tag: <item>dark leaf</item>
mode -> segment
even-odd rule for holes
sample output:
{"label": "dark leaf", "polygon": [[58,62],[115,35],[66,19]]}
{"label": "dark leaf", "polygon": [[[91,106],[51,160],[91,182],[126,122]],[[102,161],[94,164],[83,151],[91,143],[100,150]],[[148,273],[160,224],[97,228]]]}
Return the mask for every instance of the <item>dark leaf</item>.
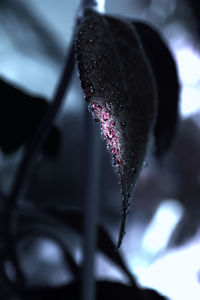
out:
{"label": "dark leaf", "polygon": [[[120,283],[108,281],[98,281],[97,284],[96,295],[97,293],[97,300],[116,300],[120,299],[133,300],[147,300],[145,299],[154,300],[163,300],[166,299],[154,291],[150,290],[143,294],[144,290],[137,288],[130,287]],[[73,282],[71,284],[56,288],[51,288],[51,287],[31,289],[25,291],[21,293],[22,295],[22,299],[25,300],[29,299],[32,300],[53,300],[57,299],[62,300],[68,299],[73,300],[77,300],[81,299],[81,284],[78,282]]]}
{"label": "dark leaf", "polygon": [[[198,37],[197,35],[198,42],[199,44],[200,28],[200,2],[197,0],[186,0],[186,4],[187,2],[189,6],[189,8],[191,11],[193,16],[192,21],[192,23],[196,23],[195,26],[195,30],[197,27],[197,31]],[[196,32],[193,32],[193,36],[195,33]],[[191,19],[192,18],[188,19],[191,20]]]}
{"label": "dark leaf", "polygon": [[[82,215],[78,212],[66,211],[48,208],[42,208],[41,211],[34,210],[19,210],[18,213],[20,217],[26,218],[30,220],[30,226],[22,227],[19,234],[17,234],[15,242],[18,242],[22,239],[32,236],[38,237],[39,236],[44,236],[52,239],[60,245],[64,252],[66,261],[69,265],[74,276],[79,278],[80,271],[81,269],[77,266],[62,240],[61,236],[57,236],[57,234],[46,227],[37,226],[39,220],[47,221],[46,225],[50,224],[59,231],[60,231],[63,222],[79,233],[82,233]],[[119,251],[114,251],[114,245],[109,236],[103,228],[104,227],[98,226],[98,244],[99,250],[103,253],[121,268],[127,275],[131,281],[131,287],[120,283],[105,281],[97,281],[97,299],[120,299],[123,297],[126,299],[132,299],[143,300],[150,299],[154,300],[165,299],[156,292],[149,289],[139,289],[133,277],[128,270],[123,261],[123,259],[120,255]],[[76,282],[57,287],[44,286],[42,287],[27,288],[24,286],[15,285],[10,281],[11,289],[25,300],[26,299],[66,299],[67,296],[70,299],[79,299],[81,288],[80,284]],[[33,219],[35,219],[36,225],[34,230]],[[43,214],[45,210],[46,214]]]}
{"label": "dark leaf", "polygon": [[[19,211],[19,215],[23,216],[29,220],[29,224],[31,221],[31,217],[36,217],[35,222],[39,222],[41,219],[44,222],[55,225],[55,227],[59,229],[63,224],[68,227],[69,227],[73,230],[79,234],[82,234],[83,226],[83,218],[81,213],[77,211],[63,210],[48,207],[44,208],[41,207],[40,210],[36,211],[32,210],[30,211],[24,210],[26,211]],[[135,284],[135,280],[133,276],[129,270],[121,255],[119,251],[115,251],[115,246],[111,238],[105,229],[102,225],[98,225],[97,236],[97,247],[99,251],[100,251],[126,274],[128,278],[133,285]],[[23,224],[26,222],[22,219]],[[56,225],[55,221],[57,221],[57,225]],[[61,226],[58,226],[59,222]]]}
{"label": "dark leaf", "polygon": [[77,44],[77,56],[81,82],[83,89],[91,111],[95,120],[101,122],[101,132],[104,139],[106,140],[108,149],[112,152],[113,163],[120,178],[121,189],[123,198],[122,209],[123,209],[120,233],[118,244],[119,248],[125,233],[125,223],[129,208],[129,200],[132,194],[135,183],[140,171],[145,155],[150,136],[154,126],[154,120],[156,112],[155,89],[153,77],[140,42],[137,35],[132,27],[121,20],[108,16],[99,14],[93,11],[87,10],[79,29]]}
{"label": "dark leaf", "polygon": [[[21,146],[25,143],[28,142],[35,132],[39,123],[44,116],[48,108],[48,104],[46,100],[37,97],[33,97],[23,92],[19,89],[14,87],[1,79],[0,80],[0,91],[1,95],[0,108],[0,147],[5,154],[9,154],[17,150]],[[59,130],[54,126],[51,131],[44,144],[43,149],[43,153],[49,156],[53,156],[57,154],[60,144],[60,139],[61,139]]]}
{"label": "dark leaf", "polygon": [[23,232],[17,235],[15,239],[15,242],[16,244],[23,240],[29,239],[30,237],[35,238],[39,238],[37,237],[44,238],[48,238],[55,242],[62,250],[64,255],[63,256],[65,261],[74,277],[74,278],[79,279],[80,277],[80,269],[78,265],[76,263],[70,252],[69,252],[67,247],[60,236],[56,234],[49,228],[50,229],[42,228],[41,225],[39,229],[37,229],[35,228],[30,230],[25,228],[24,228]]}
{"label": "dark leaf", "polygon": [[147,57],[151,65],[154,75],[156,83],[158,95],[158,111],[157,118],[154,131],[155,135],[155,139],[156,147],[155,153],[158,157],[165,152],[170,146],[175,133],[176,129],[178,114],[179,86],[178,76],[177,74],[176,65],[171,53],[166,44],[162,39],[158,32],[145,23],[139,22],[134,22],[132,23],[140,38],[144,48]]}

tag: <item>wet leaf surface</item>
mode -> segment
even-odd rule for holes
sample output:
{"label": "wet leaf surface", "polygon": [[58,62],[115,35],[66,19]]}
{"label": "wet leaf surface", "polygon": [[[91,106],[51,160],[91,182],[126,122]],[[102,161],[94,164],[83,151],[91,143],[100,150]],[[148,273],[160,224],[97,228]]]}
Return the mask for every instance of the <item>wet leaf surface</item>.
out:
{"label": "wet leaf surface", "polygon": [[91,112],[95,121],[100,123],[101,133],[107,144],[107,147],[112,154],[113,164],[118,175],[119,175],[122,195],[122,216],[120,234],[117,247],[119,248],[125,233],[125,224],[127,216],[129,212],[129,201],[132,195],[134,187],[142,166],[146,152],[147,147],[153,130],[156,113],[156,107],[155,86],[153,76],[139,39],[132,26],[118,19],[87,10],[79,29],[77,43],[77,57],[82,87]]}

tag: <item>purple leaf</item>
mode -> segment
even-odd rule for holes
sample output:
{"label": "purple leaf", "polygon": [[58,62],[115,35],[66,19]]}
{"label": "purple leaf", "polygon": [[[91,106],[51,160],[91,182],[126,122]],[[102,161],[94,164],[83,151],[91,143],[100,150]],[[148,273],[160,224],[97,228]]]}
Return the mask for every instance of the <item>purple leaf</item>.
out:
{"label": "purple leaf", "polygon": [[107,147],[112,154],[113,164],[118,175],[119,175],[122,195],[122,216],[120,234],[117,247],[119,248],[125,233],[125,224],[129,209],[129,201],[142,166],[147,148],[154,126],[154,121],[156,113],[156,103],[154,79],[143,49],[137,34],[131,26],[120,20],[106,15],[102,15],[91,10],[87,10],[82,21],[78,32],[77,47],[77,57],[82,87],[91,112],[95,121],[100,123],[102,136],[106,141]]}

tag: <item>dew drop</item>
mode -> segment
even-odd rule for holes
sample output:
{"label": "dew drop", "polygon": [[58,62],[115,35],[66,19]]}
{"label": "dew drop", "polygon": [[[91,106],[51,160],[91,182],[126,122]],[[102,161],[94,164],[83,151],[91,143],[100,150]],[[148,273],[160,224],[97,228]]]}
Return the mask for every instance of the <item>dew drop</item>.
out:
{"label": "dew drop", "polygon": [[97,103],[96,108],[98,111],[102,111],[102,106],[98,104]]}
{"label": "dew drop", "polygon": [[136,168],[132,168],[131,170],[135,175],[137,173],[137,169]]}
{"label": "dew drop", "polygon": [[112,153],[117,155],[119,152],[118,148],[114,148],[113,150],[112,148]]}
{"label": "dew drop", "polygon": [[144,168],[148,166],[148,164],[145,160],[142,165]]}
{"label": "dew drop", "polygon": [[110,121],[109,125],[111,126],[109,127],[114,127],[115,123],[114,121]]}
{"label": "dew drop", "polygon": [[114,134],[114,131],[109,127],[107,127],[107,134],[108,138],[111,138],[109,139],[113,138]]}
{"label": "dew drop", "polygon": [[93,119],[95,123],[98,123],[100,121],[99,118],[96,117]]}
{"label": "dew drop", "polygon": [[114,161],[114,165],[120,165],[120,161],[116,159]]}
{"label": "dew drop", "polygon": [[91,87],[89,89],[91,94],[95,93],[94,92],[94,90],[93,86],[89,86]]}
{"label": "dew drop", "polygon": [[106,102],[106,105],[107,109],[111,111],[112,109],[113,111],[113,104],[110,102]]}
{"label": "dew drop", "polygon": [[128,125],[124,122],[122,122],[120,123],[123,128],[126,128],[127,126]]}
{"label": "dew drop", "polygon": [[112,148],[113,146],[113,141],[111,140],[109,140],[108,143]]}
{"label": "dew drop", "polygon": [[91,83],[89,83],[91,82],[87,80],[84,84],[82,84],[84,91],[85,89],[85,93],[87,96],[87,98],[93,96],[94,90],[94,89]]}
{"label": "dew drop", "polygon": [[96,103],[94,101],[92,104],[92,108],[95,109],[96,109]]}
{"label": "dew drop", "polygon": [[103,116],[104,121],[107,121],[109,118],[109,113],[105,112]]}

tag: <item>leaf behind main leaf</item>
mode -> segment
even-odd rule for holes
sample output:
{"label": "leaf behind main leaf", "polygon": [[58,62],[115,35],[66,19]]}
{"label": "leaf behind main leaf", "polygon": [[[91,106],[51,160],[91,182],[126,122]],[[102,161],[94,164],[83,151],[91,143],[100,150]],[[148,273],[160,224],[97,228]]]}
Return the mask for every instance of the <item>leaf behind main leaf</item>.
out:
{"label": "leaf behind main leaf", "polygon": [[91,10],[87,10],[80,25],[77,42],[77,56],[81,82],[85,97],[89,104],[89,108],[92,113],[95,120],[101,124],[101,132],[113,157],[113,164],[120,179],[121,190],[123,198],[122,205],[122,216],[120,234],[118,244],[118,248],[125,233],[125,223],[129,208],[129,200],[132,194],[134,186],[139,175],[151,134],[153,130],[156,111],[155,86],[153,76],[142,46],[136,32],[130,25],[118,19],[106,15],[102,15]]}
{"label": "leaf behind main leaf", "polygon": [[[13,86],[9,83],[0,78],[0,92],[1,96],[0,103],[0,149],[6,154],[11,154],[24,144],[28,142],[33,136],[38,126],[48,109],[49,104],[45,99],[38,97],[34,97],[26,93],[18,88]],[[53,157],[57,155],[59,151],[61,140],[61,134],[59,130],[56,126],[53,126],[43,145],[42,152],[49,157]]]}
{"label": "leaf behind main leaf", "polygon": [[157,85],[158,99],[158,112],[154,131],[155,137],[155,142],[156,146],[155,153],[158,157],[162,155],[170,146],[175,134],[178,116],[179,88],[180,90],[179,83],[175,62],[170,51],[164,41],[156,30],[144,23],[134,21],[132,23],[138,34],[144,47],[145,52],[148,58],[152,68]]}

